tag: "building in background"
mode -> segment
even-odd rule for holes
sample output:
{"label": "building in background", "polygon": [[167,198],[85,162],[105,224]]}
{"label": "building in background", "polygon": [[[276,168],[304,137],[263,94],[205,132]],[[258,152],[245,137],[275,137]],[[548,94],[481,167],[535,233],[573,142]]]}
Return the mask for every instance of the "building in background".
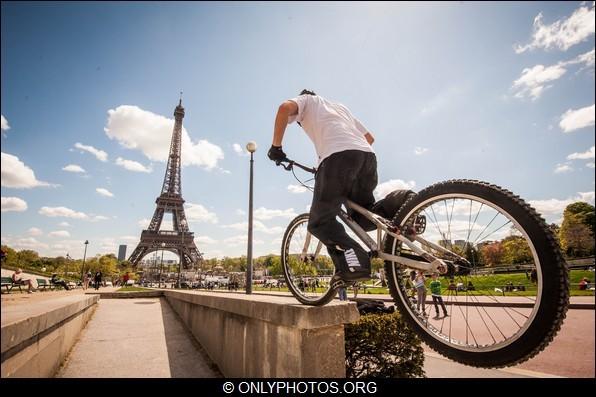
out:
{"label": "building in background", "polygon": [[126,255],[127,245],[121,245],[119,246],[118,257],[118,261],[123,261],[126,259]]}

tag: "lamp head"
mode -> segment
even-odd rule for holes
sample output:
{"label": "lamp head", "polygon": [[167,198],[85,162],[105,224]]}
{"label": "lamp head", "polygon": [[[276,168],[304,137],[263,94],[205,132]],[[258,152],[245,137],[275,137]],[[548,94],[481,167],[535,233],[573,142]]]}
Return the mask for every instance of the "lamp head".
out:
{"label": "lamp head", "polygon": [[254,153],[256,151],[257,147],[257,146],[256,142],[252,141],[251,141],[246,145],[246,149],[251,153]]}

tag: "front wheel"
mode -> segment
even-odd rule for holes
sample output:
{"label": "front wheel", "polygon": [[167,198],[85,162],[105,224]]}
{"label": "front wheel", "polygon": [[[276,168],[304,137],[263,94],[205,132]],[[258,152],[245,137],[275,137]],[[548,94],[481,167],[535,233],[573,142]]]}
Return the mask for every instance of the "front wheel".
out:
{"label": "front wheel", "polygon": [[330,281],[334,271],[334,265],[324,245],[307,230],[309,214],[304,213],[292,220],[287,228],[282,241],[281,263],[287,286],[296,299],[303,304],[316,306],[325,305],[335,297],[336,290],[330,286]]}
{"label": "front wheel", "polygon": [[[417,237],[414,244],[448,263],[448,273],[440,276],[427,274],[428,299],[418,303],[412,293],[414,271],[391,261],[386,261],[385,265],[390,291],[397,306],[410,325],[431,348],[458,362],[479,367],[501,367],[522,362],[536,355],[550,343],[560,328],[566,314],[569,298],[568,269],[552,232],[535,210],[518,197],[500,187],[483,182],[467,180],[453,180],[432,185],[407,201],[392,220],[403,229],[416,230]],[[392,237],[387,237],[384,246],[385,251],[395,255],[416,256]],[[442,296],[444,306],[433,303],[432,294]]]}

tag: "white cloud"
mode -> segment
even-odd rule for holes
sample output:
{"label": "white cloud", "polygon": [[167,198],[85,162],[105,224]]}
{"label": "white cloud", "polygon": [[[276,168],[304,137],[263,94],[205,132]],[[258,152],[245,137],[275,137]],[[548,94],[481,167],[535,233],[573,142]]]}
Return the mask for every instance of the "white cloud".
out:
{"label": "white cloud", "polygon": [[101,195],[105,197],[114,197],[113,193],[104,188],[96,188],[96,192]]}
{"label": "white cloud", "polygon": [[416,185],[415,181],[410,181],[406,182],[402,180],[398,179],[393,179],[380,184],[375,188],[373,193],[376,199],[378,200],[385,197],[389,193],[395,190],[413,190]]}
{"label": "white cloud", "polygon": [[563,164],[557,164],[555,169],[554,172],[555,173],[559,174],[561,173],[565,173],[573,171],[573,168],[567,163]]}
{"label": "white cloud", "polygon": [[[224,243],[229,246],[233,246],[246,245],[248,241],[248,236],[246,235],[237,235],[223,240]],[[255,245],[259,245],[264,243],[264,241],[262,240],[257,239],[253,239],[253,244]]]}
{"label": "white cloud", "polygon": [[1,197],[1,212],[21,212],[26,211],[28,207],[26,201],[23,200],[17,197]]}
{"label": "white cloud", "polygon": [[573,153],[567,156],[568,161],[569,160],[583,160],[594,159],[595,157],[595,146],[590,147],[587,151],[580,153]]}
{"label": "white cloud", "polygon": [[574,59],[567,62],[566,64],[579,64],[583,63],[585,64],[582,70],[588,68],[594,67],[595,63],[595,49],[592,49],[592,50],[583,54],[579,55],[575,58]]}
{"label": "white cloud", "polygon": [[149,173],[153,172],[151,167],[146,167],[142,164],[138,162],[132,160],[124,159],[120,157],[119,156],[116,160],[115,164],[116,164],[130,171],[137,172],[142,172]]}
{"label": "white cloud", "polygon": [[528,203],[533,207],[550,222],[557,220],[561,220],[565,208],[570,204],[580,201],[582,201],[594,204],[595,191],[589,192],[578,192],[576,196],[561,200],[557,199],[537,200],[532,200]]}
{"label": "white cloud", "polygon": [[1,186],[12,188],[31,188],[41,186],[55,186],[45,182],[37,180],[33,170],[27,166],[17,157],[7,153],[1,152],[0,164]]}
{"label": "white cloud", "polygon": [[[253,220],[253,227],[254,231],[261,232],[268,234],[280,234],[284,232],[284,228],[280,227],[269,227],[257,220]],[[248,231],[248,222],[243,222],[227,225],[221,226],[224,228],[228,228],[241,231]]]}
{"label": "white cloud", "polygon": [[289,208],[285,210],[269,209],[263,207],[259,207],[261,208],[256,209],[253,214],[255,219],[262,220],[268,220],[272,219],[276,217],[287,218],[293,218],[297,216],[293,208]]}
{"label": "white cloud", "polygon": [[288,187],[287,188],[289,192],[296,194],[307,192],[308,190],[307,188],[301,185],[288,185]]}
{"label": "white cloud", "polygon": [[59,230],[61,231],[53,231],[48,234],[51,237],[60,237],[65,238],[70,237],[70,233],[69,232],[64,230]]}
{"label": "white cloud", "polygon": [[66,166],[61,169],[68,172],[79,173],[84,173],[86,172],[81,166],[73,164],[70,164]]}
{"label": "white cloud", "polygon": [[51,207],[43,206],[38,212],[39,214],[44,215],[50,217],[62,217],[78,219],[89,219],[88,215],[82,212],[78,212],[73,210],[66,207]]}
{"label": "white cloud", "polygon": [[[104,130],[109,138],[117,140],[121,145],[127,148],[140,150],[146,157],[152,161],[167,162],[174,124],[174,120],[142,109],[136,106],[122,105],[114,109],[108,110],[108,116],[107,125]],[[223,149],[205,140],[200,140],[196,143],[192,142],[186,130],[183,126],[181,139],[182,145],[182,166],[194,165],[208,169],[216,168],[218,161],[224,158]]]}
{"label": "white cloud", "polygon": [[199,236],[194,239],[197,244],[203,245],[207,245],[216,244],[218,241],[210,237],[206,236]]}
{"label": "white cloud", "polygon": [[108,154],[105,151],[97,149],[95,147],[87,145],[82,144],[78,142],[76,143],[75,143],[74,147],[83,151],[86,151],[92,154],[99,160],[103,162],[106,162],[108,158]]}
{"label": "white cloud", "polygon": [[3,242],[8,245],[12,248],[16,250],[20,250],[29,249],[34,250],[38,252],[42,249],[47,249],[49,248],[48,244],[43,243],[37,240],[33,237],[19,238],[15,238],[2,236]]}
{"label": "white cloud", "polygon": [[101,215],[96,215],[90,214],[90,216],[89,220],[93,222],[105,220],[111,219],[109,217]]}
{"label": "white cloud", "polygon": [[531,97],[533,101],[540,97],[544,90],[551,87],[546,85],[546,83],[556,80],[566,73],[566,69],[560,64],[549,66],[537,65],[532,68],[525,68],[522,72],[521,77],[514,81],[512,89],[517,90],[514,96],[518,98]]}
{"label": "white cloud", "polygon": [[586,167],[594,169],[595,168],[595,164],[594,162],[590,162],[586,164]]}
{"label": "white cloud", "polygon": [[40,229],[35,227],[31,227],[27,232],[30,236],[39,236],[43,235],[43,231]]}
{"label": "white cloud", "polygon": [[186,203],[185,208],[185,213],[189,221],[203,222],[215,224],[218,223],[218,219],[216,213],[208,211],[205,207],[199,204]]}
{"label": "white cloud", "polygon": [[147,229],[150,223],[151,219],[145,218],[142,219],[137,222],[138,226],[144,229]]}
{"label": "white cloud", "polygon": [[68,222],[62,221],[64,222],[60,222],[58,225],[58,226],[65,227],[69,227],[71,226]]}
{"label": "white cloud", "polygon": [[422,155],[428,152],[430,150],[427,148],[419,147],[415,147],[414,152],[415,155]]}
{"label": "white cloud", "polygon": [[242,146],[236,143],[232,144],[234,152],[240,156],[249,156],[249,153],[245,150],[242,147]]}
{"label": "white cloud", "polygon": [[236,209],[235,213],[238,215],[242,216],[246,215],[246,212],[244,210],[240,209]]}
{"label": "white cloud", "polygon": [[2,115],[0,115],[0,127],[1,131],[6,131],[10,129],[11,128],[8,123],[7,119]]}
{"label": "white cloud", "polygon": [[583,6],[574,11],[570,17],[561,19],[549,25],[545,25],[542,21],[542,13],[539,13],[534,20],[533,26],[532,43],[522,46],[518,45],[514,47],[517,54],[537,48],[542,48],[547,50],[553,48],[557,48],[565,51],[572,46],[585,40],[594,34],[595,28],[595,23],[594,2],[591,7]]}
{"label": "white cloud", "polygon": [[559,124],[564,133],[568,133],[578,129],[591,126],[595,124],[595,104],[580,109],[574,110],[570,109],[561,116],[561,120]]}

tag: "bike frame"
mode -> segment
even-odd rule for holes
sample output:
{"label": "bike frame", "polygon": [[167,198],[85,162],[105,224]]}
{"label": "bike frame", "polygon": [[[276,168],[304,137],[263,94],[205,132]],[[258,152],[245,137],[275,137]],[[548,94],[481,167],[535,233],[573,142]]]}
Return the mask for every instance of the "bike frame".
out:
{"label": "bike frame", "polygon": [[[349,216],[347,211],[343,209],[340,211],[339,216],[344,222],[359,238],[370,250],[383,260],[395,262],[406,267],[420,270],[424,272],[438,272],[443,274],[447,272],[448,268],[447,263],[415,245],[413,241],[415,241],[467,263],[466,259],[450,251],[413,233],[413,240],[405,236],[388,220],[372,212],[350,200],[346,199],[344,206],[361,214],[376,226],[376,241],[357,223]],[[393,237],[404,244],[411,250],[423,258],[426,262],[416,260],[384,252],[381,248],[382,242],[387,236]],[[294,165],[308,172],[315,174],[317,169],[304,166],[294,161],[288,160],[288,166],[282,164],[286,170],[291,170]],[[307,234],[301,257],[305,260],[311,239],[311,233],[307,232]],[[318,256],[323,244],[319,240],[313,259]]]}
{"label": "bike frame", "polygon": [[[445,273],[447,270],[447,264],[442,260],[423,250],[414,244],[412,240],[405,236],[397,230],[394,232],[390,230],[390,221],[370,211],[348,199],[344,204],[346,208],[351,209],[361,214],[376,225],[376,241],[357,223],[351,218],[345,210],[340,211],[339,216],[344,222],[359,238],[363,243],[381,259],[394,262],[406,267],[420,270],[424,272],[436,272]],[[381,249],[382,242],[387,236],[391,236],[404,244],[411,250],[427,261],[425,262],[387,253]],[[432,248],[444,253],[455,256],[456,254],[442,247],[415,235],[413,239]]]}

